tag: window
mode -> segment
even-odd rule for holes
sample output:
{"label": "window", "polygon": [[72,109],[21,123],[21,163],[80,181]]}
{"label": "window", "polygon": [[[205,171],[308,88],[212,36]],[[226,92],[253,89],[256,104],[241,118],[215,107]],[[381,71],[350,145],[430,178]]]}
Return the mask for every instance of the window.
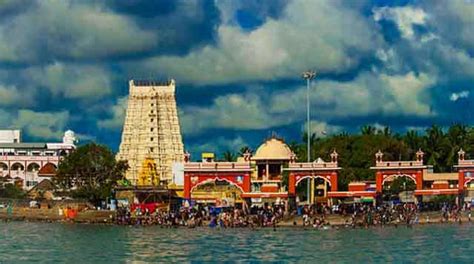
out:
{"label": "window", "polygon": [[154,122],[154,119],[153,118],[149,121]]}
{"label": "window", "polygon": [[153,132],[154,130],[154,128],[150,128],[150,131]]}
{"label": "window", "polygon": [[154,138],[152,137],[151,136],[150,141],[154,141]]}
{"label": "window", "polygon": [[150,147],[150,151],[151,153],[155,150],[154,149],[153,147]]}
{"label": "window", "polygon": [[149,105],[152,107],[155,105],[152,103]]}

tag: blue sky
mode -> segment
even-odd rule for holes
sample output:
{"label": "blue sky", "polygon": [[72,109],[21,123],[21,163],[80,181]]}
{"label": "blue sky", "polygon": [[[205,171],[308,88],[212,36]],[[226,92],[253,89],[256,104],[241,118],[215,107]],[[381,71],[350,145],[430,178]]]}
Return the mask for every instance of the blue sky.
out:
{"label": "blue sky", "polygon": [[361,125],[388,126],[401,132],[411,129],[423,130],[434,122],[444,127],[456,122],[472,124],[472,93],[474,77],[474,2],[469,0],[424,1],[316,0],[276,1],[191,1],[158,1],[136,0],[121,1],[57,0],[32,1],[28,0],[8,0],[0,2],[0,128],[21,128],[28,140],[59,140],[65,128],[75,130],[83,142],[93,140],[118,148],[126,103],[129,79],[176,79],[178,104],[185,147],[192,152],[235,150],[245,145],[255,147],[273,132],[288,140],[299,140],[305,124],[305,83],[300,77],[301,72],[309,68],[316,70],[318,75],[311,88],[312,130],[320,135],[346,132],[358,132]]}

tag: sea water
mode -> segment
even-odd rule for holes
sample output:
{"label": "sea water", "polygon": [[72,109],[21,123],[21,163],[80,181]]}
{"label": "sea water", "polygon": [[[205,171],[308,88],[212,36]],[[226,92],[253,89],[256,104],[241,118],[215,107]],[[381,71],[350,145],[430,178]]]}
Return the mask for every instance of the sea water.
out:
{"label": "sea water", "polygon": [[60,262],[75,263],[174,262],[178,263],[189,262],[275,262],[285,263],[294,262],[319,263],[390,263],[474,263],[474,225],[466,223],[462,225],[455,224],[415,226],[411,229],[404,226],[363,229],[316,230],[299,228],[257,229],[217,229],[203,228],[189,229],[185,228],[171,229],[156,227],[137,227],[52,223],[10,222],[6,223],[2,222],[0,226],[0,263],[14,263],[31,262],[56,263]]}

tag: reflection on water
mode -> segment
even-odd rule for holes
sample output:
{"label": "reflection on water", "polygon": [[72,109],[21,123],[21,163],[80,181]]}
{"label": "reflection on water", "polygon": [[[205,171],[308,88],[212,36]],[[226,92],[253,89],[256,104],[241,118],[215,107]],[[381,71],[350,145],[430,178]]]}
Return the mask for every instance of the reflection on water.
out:
{"label": "reflection on water", "polygon": [[320,262],[350,262],[355,263],[378,262],[461,262],[472,263],[471,253],[474,249],[474,228],[470,224],[458,225],[435,225],[411,228],[399,227],[347,230],[332,230],[324,231],[296,229],[261,229],[257,230],[241,229],[165,229],[158,227],[149,227],[145,228],[106,226],[15,222],[11,223],[0,223],[0,262],[83,262],[140,262],[237,261],[247,262],[252,261],[310,262],[316,260]]}

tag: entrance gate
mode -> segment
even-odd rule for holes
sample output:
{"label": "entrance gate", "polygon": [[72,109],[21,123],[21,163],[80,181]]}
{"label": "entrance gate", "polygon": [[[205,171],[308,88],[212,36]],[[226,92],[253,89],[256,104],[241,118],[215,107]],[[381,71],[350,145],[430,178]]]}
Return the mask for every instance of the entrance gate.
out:
{"label": "entrance gate", "polygon": [[377,193],[381,193],[383,190],[383,185],[386,181],[391,180],[397,177],[408,177],[416,183],[416,190],[423,190],[423,170],[429,168],[423,164],[423,157],[424,153],[420,150],[416,152],[416,160],[412,161],[383,161],[383,154],[380,150],[375,154],[376,160],[376,166],[370,168],[376,171],[376,189]]}
{"label": "entrance gate", "polygon": [[[283,169],[288,171],[288,195],[294,197],[296,196],[296,188],[298,184],[302,181],[306,179],[311,179],[311,182],[314,182],[314,179],[321,178],[330,185],[332,191],[337,191],[338,185],[338,172],[341,168],[338,165],[338,160],[337,162],[338,155],[335,150],[330,154],[331,158],[331,162],[326,162],[321,159],[320,158],[313,162],[290,162],[288,168]],[[314,203],[314,197],[309,197],[310,203]],[[313,196],[313,192],[311,192],[311,196]]]}

